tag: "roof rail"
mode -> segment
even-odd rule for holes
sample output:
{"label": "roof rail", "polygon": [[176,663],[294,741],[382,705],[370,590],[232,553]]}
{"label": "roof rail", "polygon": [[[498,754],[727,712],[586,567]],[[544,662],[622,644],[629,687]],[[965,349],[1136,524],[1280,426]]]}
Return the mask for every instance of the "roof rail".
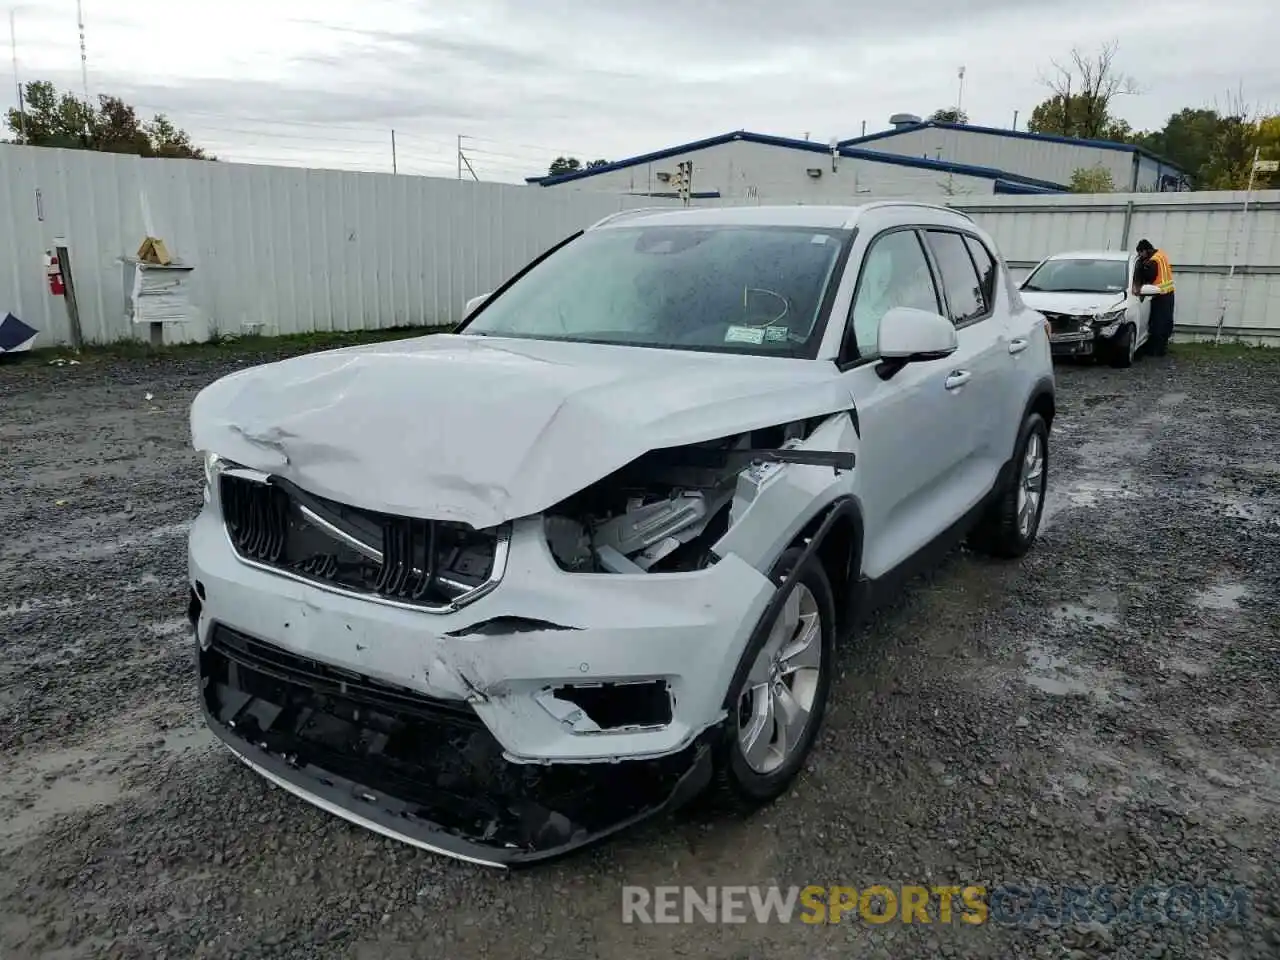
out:
{"label": "roof rail", "polygon": [[946,204],[907,200],[881,200],[871,201],[862,205],[864,210],[874,208],[903,206],[951,212],[972,222],[972,217],[964,211]]}
{"label": "roof rail", "polygon": [[588,230],[595,229],[609,223],[634,215],[658,212],[663,212],[675,209],[681,209],[683,208],[663,207],[640,207],[622,210],[607,215],[587,228]]}

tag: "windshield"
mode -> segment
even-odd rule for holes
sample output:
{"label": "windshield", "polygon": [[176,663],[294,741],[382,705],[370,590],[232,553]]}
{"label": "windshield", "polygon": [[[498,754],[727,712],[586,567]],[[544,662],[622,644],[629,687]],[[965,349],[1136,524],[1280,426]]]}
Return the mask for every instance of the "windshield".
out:
{"label": "windshield", "polygon": [[470,334],[800,357],[816,357],[837,265],[851,232],[806,227],[723,226],[619,227],[586,232],[551,255],[485,305],[458,332]]}
{"label": "windshield", "polygon": [[1108,259],[1060,259],[1046,261],[1027,278],[1023,285],[1023,290],[1047,292],[1123,293],[1128,287],[1128,265],[1124,260]]}

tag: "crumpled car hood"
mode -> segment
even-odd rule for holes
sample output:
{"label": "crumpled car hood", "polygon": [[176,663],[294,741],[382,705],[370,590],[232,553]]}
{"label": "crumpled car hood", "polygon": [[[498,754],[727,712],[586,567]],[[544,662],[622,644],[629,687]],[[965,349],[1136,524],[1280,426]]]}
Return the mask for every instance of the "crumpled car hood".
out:
{"label": "crumpled car hood", "polygon": [[1120,309],[1126,305],[1127,299],[1125,293],[1088,293],[1031,291],[1023,290],[1020,295],[1027,306],[1036,311],[1046,311],[1076,316],[1090,316],[1100,313],[1105,313]]}
{"label": "crumpled car hood", "polygon": [[199,392],[190,411],[193,446],[244,466],[278,474],[319,496],[371,510],[418,518],[461,521],[480,529],[544,510],[652,449],[706,441],[747,430],[848,409],[853,401],[833,362],[444,334],[308,355],[252,368],[220,379]]}

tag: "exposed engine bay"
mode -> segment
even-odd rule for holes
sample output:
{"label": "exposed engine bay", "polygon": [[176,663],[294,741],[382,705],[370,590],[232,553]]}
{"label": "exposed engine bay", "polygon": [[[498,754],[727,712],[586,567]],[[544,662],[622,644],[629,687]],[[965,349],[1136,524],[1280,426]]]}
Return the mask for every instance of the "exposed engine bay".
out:
{"label": "exposed engine bay", "polygon": [[839,469],[839,459],[796,449],[825,418],[816,418],[747,432],[705,443],[651,451],[549,510],[544,517],[548,544],[558,564],[566,571],[626,574],[687,571],[705,568],[718,560],[712,548],[735,520],[735,497],[742,474],[764,461],[828,464]]}

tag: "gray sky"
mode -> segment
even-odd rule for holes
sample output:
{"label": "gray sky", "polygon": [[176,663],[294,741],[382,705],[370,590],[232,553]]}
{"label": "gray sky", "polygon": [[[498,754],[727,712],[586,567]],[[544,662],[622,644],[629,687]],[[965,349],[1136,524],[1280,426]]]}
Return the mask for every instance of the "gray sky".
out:
{"label": "gray sky", "polygon": [[[1119,40],[1118,66],[1137,79],[1143,92],[1116,102],[1116,112],[1137,128],[1159,126],[1177,108],[1222,104],[1241,87],[1252,106],[1280,108],[1280,68],[1275,67],[1276,0],[1163,0],[1159,3],[1121,4],[1099,0],[971,0],[964,4],[932,0],[689,0],[679,5],[632,0],[250,0],[144,5],[131,0],[84,0],[90,94],[115,93],[136,105],[145,117],[162,110],[222,159],[390,170],[390,129],[396,129],[400,171],[455,177],[457,134],[482,180],[518,180],[542,173],[557,153],[616,159],[736,129],[825,141],[883,129],[894,111],[928,112],[956,102],[958,67],[966,66],[962,104],[974,123],[1008,127],[1019,110],[1019,129],[1046,92],[1039,78],[1075,46],[1092,53],[1109,40]],[[19,75],[82,90],[75,0],[14,3]],[[16,102],[11,74],[0,106]]]}

